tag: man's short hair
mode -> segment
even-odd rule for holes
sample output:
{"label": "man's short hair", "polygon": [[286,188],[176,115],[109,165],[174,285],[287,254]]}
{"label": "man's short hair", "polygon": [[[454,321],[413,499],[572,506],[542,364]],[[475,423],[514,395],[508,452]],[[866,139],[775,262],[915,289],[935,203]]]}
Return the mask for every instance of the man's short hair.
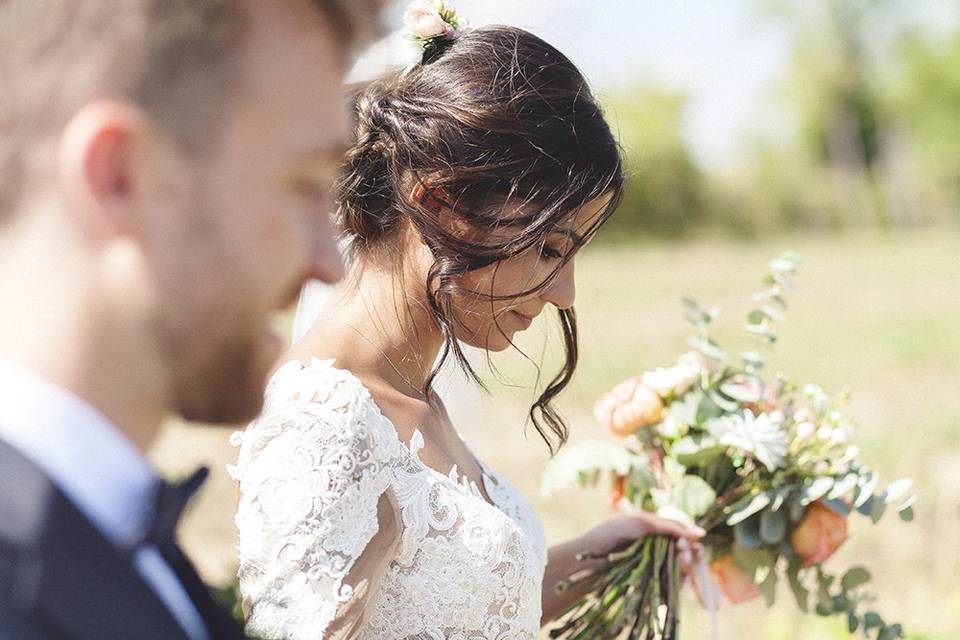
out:
{"label": "man's short hair", "polygon": [[[86,103],[97,98],[113,98],[137,102],[189,152],[199,152],[209,148],[223,100],[235,86],[235,56],[231,55],[246,30],[250,0],[0,0],[0,213],[0,225],[15,206],[51,149],[72,114]],[[376,33],[381,0],[310,0],[326,16],[346,53],[354,50]]]}

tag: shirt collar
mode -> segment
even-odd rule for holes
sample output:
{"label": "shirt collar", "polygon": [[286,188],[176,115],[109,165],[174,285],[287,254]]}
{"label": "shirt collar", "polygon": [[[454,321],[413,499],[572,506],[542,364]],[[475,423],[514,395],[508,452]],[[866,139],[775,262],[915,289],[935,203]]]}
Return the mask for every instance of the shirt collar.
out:
{"label": "shirt collar", "polygon": [[81,398],[29,371],[0,359],[0,437],[43,470],[53,482],[96,527],[116,544],[129,543],[140,533],[153,508],[153,501],[159,478],[143,454],[103,415]]}

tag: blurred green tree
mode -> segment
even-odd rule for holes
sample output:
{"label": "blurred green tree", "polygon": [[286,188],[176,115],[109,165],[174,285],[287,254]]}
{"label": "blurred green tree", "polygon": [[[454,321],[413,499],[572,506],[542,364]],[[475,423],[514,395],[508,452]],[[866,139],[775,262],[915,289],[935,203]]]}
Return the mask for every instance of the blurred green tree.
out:
{"label": "blurred green tree", "polygon": [[623,203],[600,237],[609,242],[629,241],[644,237],[675,238],[688,234],[694,225],[706,218],[705,177],[692,158],[681,133],[682,111],[687,99],[683,94],[650,86],[639,86],[605,100],[605,108],[624,151],[628,180]]}
{"label": "blurred green tree", "polygon": [[943,37],[932,39],[917,31],[911,31],[903,36],[899,50],[899,72],[893,83],[890,100],[898,121],[908,137],[910,149],[920,166],[919,175],[928,179],[930,187],[944,195],[943,205],[948,208],[955,220],[960,220],[960,30],[955,30]]}

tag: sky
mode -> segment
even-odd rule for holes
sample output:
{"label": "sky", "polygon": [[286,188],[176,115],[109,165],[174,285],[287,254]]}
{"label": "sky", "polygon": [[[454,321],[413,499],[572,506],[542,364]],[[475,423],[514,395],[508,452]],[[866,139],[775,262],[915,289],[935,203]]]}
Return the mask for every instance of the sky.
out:
{"label": "sky", "polygon": [[[642,82],[682,91],[689,97],[683,119],[683,134],[695,159],[707,170],[722,170],[738,166],[749,152],[754,138],[790,135],[791,118],[776,97],[790,58],[793,33],[786,22],[764,17],[761,0],[452,0],[459,13],[475,26],[500,22],[527,29],[556,46],[580,67],[601,99],[603,95]],[[960,15],[960,4],[955,0],[917,0],[909,5],[921,22],[931,25],[955,23]],[[396,36],[392,44],[379,57],[409,56],[410,46]],[[397,2],[386,17],[391,25],[401,26],[405,2]]]}

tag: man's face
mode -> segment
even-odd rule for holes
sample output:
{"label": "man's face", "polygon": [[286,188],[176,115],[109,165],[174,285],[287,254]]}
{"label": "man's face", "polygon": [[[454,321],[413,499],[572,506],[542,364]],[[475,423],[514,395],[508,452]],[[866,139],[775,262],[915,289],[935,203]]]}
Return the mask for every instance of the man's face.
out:
{"label": "man's face", "polygon": [[181,159],[155,180],[150,193],[153,256],[158,292],[157,336],[172,378],[172,403],[185,419],[217,423],[242,421],[254,417],[261,407],[266,375],[281,353],[282,343],[269,329],[271,315],[293,302],[304,279],[314,277],[332,284],[343,275],[331,225],[332,183],[347,137],[346,103],[341,92],[343,55],[326,19],[304,1],[259,0],[251,3],[252,21],[239,52],[237,92],[226,101],[216,146],[208,159]]}

